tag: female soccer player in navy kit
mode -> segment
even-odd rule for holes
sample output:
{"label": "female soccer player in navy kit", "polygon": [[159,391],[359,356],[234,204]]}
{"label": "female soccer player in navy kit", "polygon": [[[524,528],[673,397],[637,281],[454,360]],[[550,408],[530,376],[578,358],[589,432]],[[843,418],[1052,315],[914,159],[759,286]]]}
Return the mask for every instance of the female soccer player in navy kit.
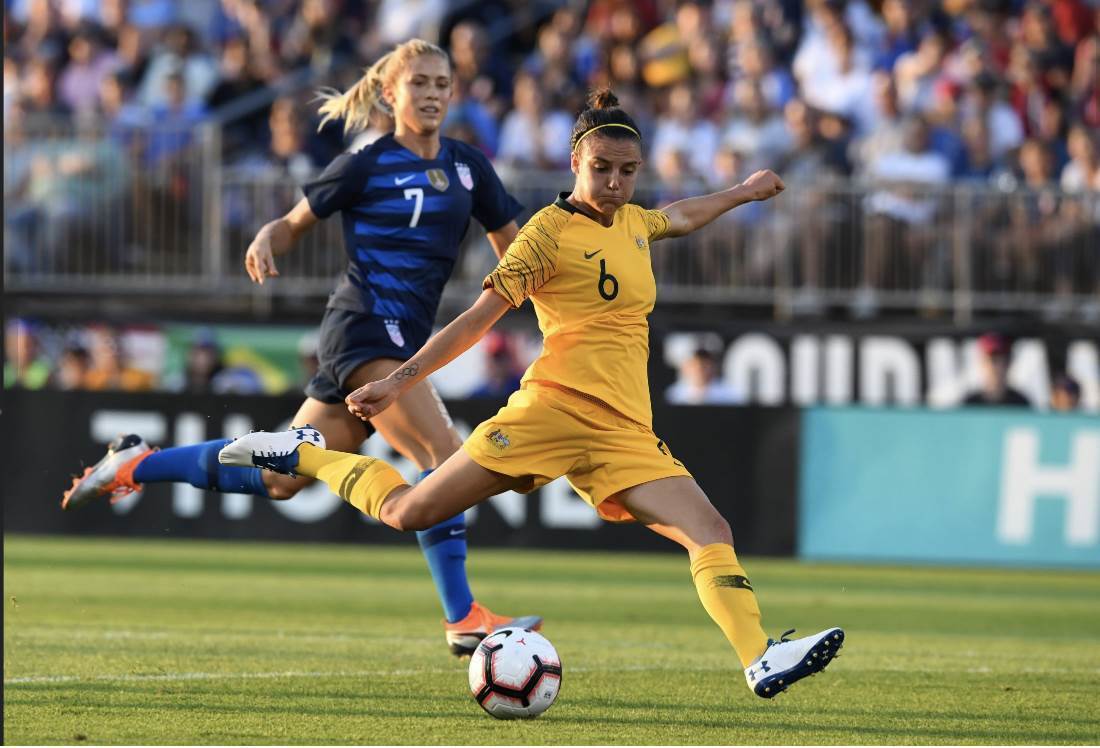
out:
{"label": "female soccer player in navy kit", "polygon": [[[499,258],[519,231],[515,219],[522,207],[507,193],[485,156],[469,145],[439,135],[452,91],[451,65],[445,51],[423,40],[410,40],[382,58],[348,92],[324,94],[323,120],[344,119],[346,131],[366,127],[376,106],[394,118],[395,130],[362,150],[337,157],[318,179],[304,186],[305,196],[288,214],[263,226],[247,251],[244,266],[256,284],[279,275],[274,257],[290,252],[297,240],[320,220],[340,212],[350,264],[330,299],[321,325],[320,370],[306,388],[307,397],[292,421],[319,429],[331,448],[356,452],[371,429],[347,411],[343,398],[364,384],[383,378],[424,345],[430,335],[443,287],[450,276],[471,216],[483,225]],[[63,509],[75,509],[98,497],[130,493],[145,483],[183,481],[208,490],[249,493],[275,499],[289,499],[313,479],[218,464],[217,455],[228,439],[154,452],[135,434],[116,440],[102,460],[74,482],[62,501]],[[460,515],[417,534],[444,607],[446,640],[455,655],[470,654],[482,637],[503,624],[540,627],[542,619],[499,617],[474,601],[465,573],[465,519]],[[427,473],[442,464],[462,443],[431,384],[424,381],[372,424],[390,444]]]}

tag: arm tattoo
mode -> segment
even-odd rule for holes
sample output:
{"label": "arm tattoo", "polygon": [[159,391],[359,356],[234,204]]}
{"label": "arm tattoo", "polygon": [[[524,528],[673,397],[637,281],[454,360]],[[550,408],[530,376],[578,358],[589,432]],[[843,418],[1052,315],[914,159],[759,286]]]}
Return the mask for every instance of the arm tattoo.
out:
{"label": "arm tattoo", "polygon": [[394,375],[394,380],[400,380],[415,376],[419,371],[419,364],[410,364],[397,371]]}

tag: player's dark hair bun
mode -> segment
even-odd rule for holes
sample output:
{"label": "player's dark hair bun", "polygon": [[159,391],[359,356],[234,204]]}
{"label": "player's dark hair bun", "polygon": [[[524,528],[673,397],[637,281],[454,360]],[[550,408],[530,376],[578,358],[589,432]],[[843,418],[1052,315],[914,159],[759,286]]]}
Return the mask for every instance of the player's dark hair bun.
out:
{"label": "player's dark hair bun", "polygon": [[581,112],[576,121],[571,135],[571,146],[574,150],[587,133],[599,128],[597,135],[614,139],[634,139],[640,141],[638,126],[629,115],[619,107],[619,101],[609,87],[603,87],[590,92],[587,99],[588,108]]}
{"label": "player's dark hair bun", "polygon": [[619,107],[619,100],[608,86],[590,91],[587,100],[588,107],[592,109],[610,109]]}

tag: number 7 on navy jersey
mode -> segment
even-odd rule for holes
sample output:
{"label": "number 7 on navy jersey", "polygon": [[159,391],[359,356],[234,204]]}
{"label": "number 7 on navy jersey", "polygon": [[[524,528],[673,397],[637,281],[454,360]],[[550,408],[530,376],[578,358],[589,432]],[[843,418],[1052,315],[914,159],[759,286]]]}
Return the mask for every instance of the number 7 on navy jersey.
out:
{"label": "number 7 on navy jersey", "polygon": [[416,227],[421,213],[423,203],[424,193],[423,188],[409,188],[404,191],[404,196],[406,200],[415,198],[415,203],[412,216],[410,220],[409,227]]}

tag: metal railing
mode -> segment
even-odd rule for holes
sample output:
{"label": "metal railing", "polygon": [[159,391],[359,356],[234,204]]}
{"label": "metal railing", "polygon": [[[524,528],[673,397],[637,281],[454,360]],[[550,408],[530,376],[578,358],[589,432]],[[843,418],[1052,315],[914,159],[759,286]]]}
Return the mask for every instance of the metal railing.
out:
{"label": "metal railing", "polygon": [[[776,316],[815,315],[842,308],[859,317],[894,309],[967,321],[974,312],[1012,311],[1044,315],[1100,314],[1100,194],[962,184],[941,188],[848,182],[789,184],[786,193],[771,202],[745,205],[691,235],[653,244],[652,259],[662,302],[754,305],[770,309]],[[323,299],[347,263],[339,218],[325,221],[307,235],[294,253],[279,259],[281,279],[260,289],[251,285],[242,269],[244,251],[260,225],[288,210],[300,198],[299,179],[274,166],[240,170],[222,165],[219,127],[209,124],[192,129],[44,128],[6,134],[4,148],[6,290],[41,295],[146,291],[195,297],[250,294]],[[521,220],[572,186],[572,175],[500,168],[503,180],[527,209]],[[474,297],[494,259],[479,231],[470,232],[447,294],[456,302]],[[702,183],[660,184],[650,177],[634,198],[643,205],[658,205],[715,188]]]}

